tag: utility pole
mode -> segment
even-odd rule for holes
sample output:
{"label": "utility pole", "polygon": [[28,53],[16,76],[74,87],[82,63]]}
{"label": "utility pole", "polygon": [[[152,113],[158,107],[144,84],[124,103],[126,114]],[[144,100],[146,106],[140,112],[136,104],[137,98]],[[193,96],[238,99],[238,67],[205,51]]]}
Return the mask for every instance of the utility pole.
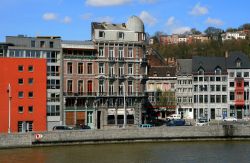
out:
{"label": "utility pole", "polygon": [[10,130],[11,126],[10,128],[11,124],[11,114],[10,116],[11,112],[11,86],[9,82],[7,91],[8,93],[8,133],[11,133],[11,128]]}

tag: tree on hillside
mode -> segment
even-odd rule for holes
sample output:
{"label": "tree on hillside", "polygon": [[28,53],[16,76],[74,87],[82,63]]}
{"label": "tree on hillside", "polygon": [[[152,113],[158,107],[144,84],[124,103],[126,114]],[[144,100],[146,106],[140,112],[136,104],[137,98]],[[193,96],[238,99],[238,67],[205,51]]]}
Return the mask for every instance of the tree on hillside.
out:
{"label": "tree on hillside", "polygon": [[232,27],[228,28],[227,27],[226,32],[235,32],[239,30],[236,28],[230,28]]}
{"label": "tree on hillside", "polygon": [[209,27],[203,32],[205,33],[209,36],[217,35],[223,32],[223,30],[219,28],[213,27]]}
{"label": "tree on hillside", "polygon": [[201,33],[201,32],[195,28],[193,28],[189,31],[191,31],[191,34],[196,35],[202,34]]}
{"label": "tree on hillside", "polygon": [[241,30],[250,30],[250,23],[246,23],[240,26],[239,27],[238,29]]}

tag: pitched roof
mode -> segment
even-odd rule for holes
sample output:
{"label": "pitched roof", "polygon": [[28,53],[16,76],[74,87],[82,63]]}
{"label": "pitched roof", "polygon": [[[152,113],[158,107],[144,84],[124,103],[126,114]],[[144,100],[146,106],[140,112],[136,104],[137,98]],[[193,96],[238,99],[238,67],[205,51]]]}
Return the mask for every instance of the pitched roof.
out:
{"label": "pitched roof", "polygon": [[192,59],[177,59],[178,68],[177,69],[177,75],[183,75],[192,74]]}
{"label": "pitched roof", "polygon": [[198,56],[194,56],[192,59],[193,62],[192,63],[193,67],[192,65],[192,72],[194,73],[199,72],[197,71],[201,68],[203,68],[205,73],[207,72],[212,73],[210,72],[214,72],[217,67],[221,68],[222,73],[223,72],[227,72],[226,67],[226,61],[224,57],[210,57]]}
{"label": "pitched roof", "polygon": [[[250,69],[250,63],[249,59],[247,55],[241,52],[231,52],[226,60],[226,64],[228,69]],[[240,61],[240,66],[238,65],[237,67],[237,61]]]}
{"label": "pitched roof", "polygon": [[[148,76],[151,77],[174,77],[176,73],[176,67],[160,66],[153,66],[155,67],[150,67],[149,69]],[[157,76],[154,75],[156,74]]]}

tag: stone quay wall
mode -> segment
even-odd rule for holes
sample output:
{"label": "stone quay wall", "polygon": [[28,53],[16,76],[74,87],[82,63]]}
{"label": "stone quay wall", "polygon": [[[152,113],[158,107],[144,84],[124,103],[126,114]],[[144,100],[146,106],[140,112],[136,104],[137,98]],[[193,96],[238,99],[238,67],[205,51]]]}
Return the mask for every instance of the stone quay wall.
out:
{"label": "stone quay wall", "polygon": [[145,128],[123,129],[124,128],[115,129],[93,130],[83,130],[61,131],[39,132],[22,133],[4,134],[0,134],[0,148],[32,147],[35,146],[61,145],[68,144],[87,144],[110,143],[116,143],[137,142],[160,141],[189,141],[212,140],[250,140],[250,126],[236,125],[221,125],[217,126],[204,126],[200,127],[196,126],[172,127],[168,127],[162,126],[163,127]]}

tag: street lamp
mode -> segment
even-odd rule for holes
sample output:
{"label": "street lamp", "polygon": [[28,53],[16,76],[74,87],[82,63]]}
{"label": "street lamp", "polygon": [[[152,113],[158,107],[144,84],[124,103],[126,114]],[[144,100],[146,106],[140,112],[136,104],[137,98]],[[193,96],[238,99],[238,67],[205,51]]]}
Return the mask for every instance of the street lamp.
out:
{"label": "street lamp", "polygon": [[11,114],[10,116],[11,112],[11,86],[9,82],[7,91],[8,93],[8,133],[12,132],[11,131],[11,128],[10,130],[11,127],[10,128],[11,125]]}
{"label": "street lamp", "polygon": [[127,117],[126,112],[126,104],[125,91],[125,82],[123,82],[123,87],[124,101],[124,121],[123,128],[125,128],[127,123],[127,120],[126,115]]}

